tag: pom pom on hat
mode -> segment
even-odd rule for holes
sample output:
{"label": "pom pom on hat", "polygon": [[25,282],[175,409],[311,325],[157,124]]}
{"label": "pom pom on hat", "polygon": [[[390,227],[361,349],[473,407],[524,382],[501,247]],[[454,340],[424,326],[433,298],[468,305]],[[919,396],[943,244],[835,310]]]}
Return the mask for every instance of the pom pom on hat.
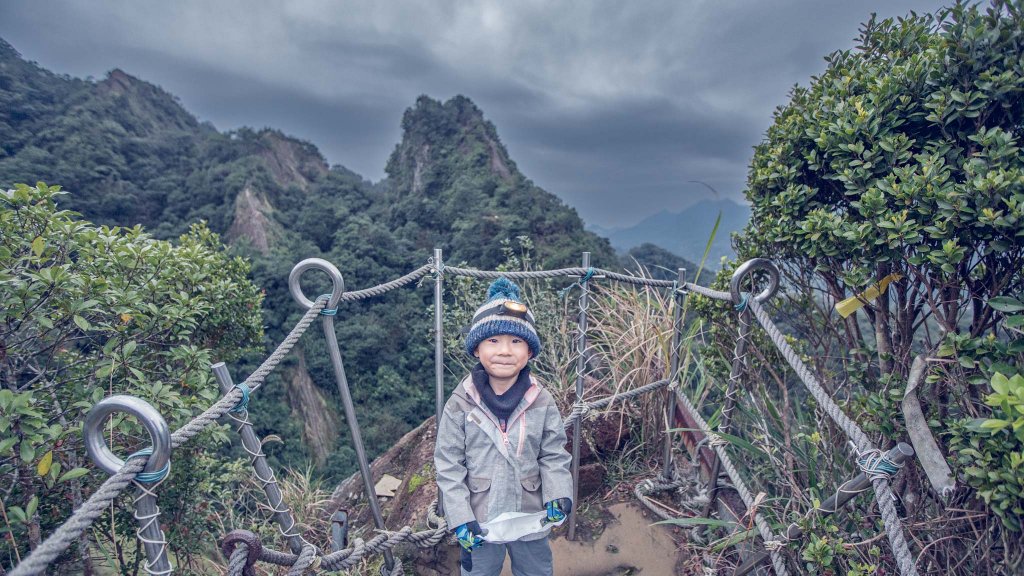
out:
{"label": "pom pom on hat", "polygon": [[534,326],[534,317],[528,309],[524,318],[504,313],[501,304],[508,302],[522,303],[520,288],[508,278],[499,277],[488,288],[487,301],[475,311],[473,323],[466,338],[465,347],[467,354],[472,355],[482,341],[493,336],[504,334],[515,336],[526,341],[534,358],[538,355],[541,349],[541,343]]}
{"label": "pom pom on hat", "polygon": [[521,302],[520,290],[518,286],[510,280],[504,277],[498,277],[489,287],[487,297],[489,302],[499,298],[503,298],[517,302]]}

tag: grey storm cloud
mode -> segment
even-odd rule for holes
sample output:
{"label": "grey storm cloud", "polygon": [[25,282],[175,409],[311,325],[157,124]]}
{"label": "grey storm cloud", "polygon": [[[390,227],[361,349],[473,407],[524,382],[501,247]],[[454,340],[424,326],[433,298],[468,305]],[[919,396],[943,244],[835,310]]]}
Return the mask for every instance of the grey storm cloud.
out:
{"label": "grey storm cloud", "polygon": [[0,7],[0,34],[27,58],[59,73],[100,77],[115,66],[176,94],[190,111],[221,129],[270,126],[315,143],[332,164],[341,164],[373,180],[381,178],[387,158],[400,138],[400,115],[422,93],[442,100],[461,93],[473,99],[496,126],[517,165],[530,179],[574,206],[587,221],[606,226],[625,225],[663,209],[678,210],[708,195],[704,181],[726,198],[741,200],[749,157],[791,88],[824,70],[824,55],[852,47],[860,24],[874,12],[883,17],[935,11],[943,4],[925,0],[840,2],[836,0],[724,1],[472,2],[340,2],[325,0],[136,2],[127,0],[100,2],[6,0]]}

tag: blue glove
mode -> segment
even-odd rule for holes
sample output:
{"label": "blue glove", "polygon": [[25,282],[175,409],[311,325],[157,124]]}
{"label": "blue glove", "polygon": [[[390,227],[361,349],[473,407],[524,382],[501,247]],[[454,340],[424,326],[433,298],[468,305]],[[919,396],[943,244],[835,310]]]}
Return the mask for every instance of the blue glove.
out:
{"label": "blue glove", "polygon": [[542,520],[542,525],[549,523],[553,523],[558,522],[566,518],[572,512],[572,500],[569,498],[562,498],[550,501],[545,504],[547,514],[546,518]]}
{"label": "blue glove", "polygon": [[474,549],[482,545],[484,541],[481,536],[486,534],[486,530],[482,529],[477,521],[474,520],[459,526],[455,529],[455,535],[459,543],[463,550],[470,552]]}

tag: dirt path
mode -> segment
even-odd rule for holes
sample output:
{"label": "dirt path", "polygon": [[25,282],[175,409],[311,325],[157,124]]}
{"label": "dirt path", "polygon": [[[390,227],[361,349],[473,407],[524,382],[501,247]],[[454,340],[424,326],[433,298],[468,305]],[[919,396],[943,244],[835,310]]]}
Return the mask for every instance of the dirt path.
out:
{"label": "dirt path", "polygon": [[[630,501],[611,505],[607,510],[610,516],[603,530],[595,541],[569,541],[564,538],[564,531],[550,541],[554,557],[554,576],[621,576],[642,574],[646,576],[665,576],[676,574],[679,552],[668,528],[652,526],[653,520],[644,516],[640,507]],[[507,559],[501,576],[512,576]]]}

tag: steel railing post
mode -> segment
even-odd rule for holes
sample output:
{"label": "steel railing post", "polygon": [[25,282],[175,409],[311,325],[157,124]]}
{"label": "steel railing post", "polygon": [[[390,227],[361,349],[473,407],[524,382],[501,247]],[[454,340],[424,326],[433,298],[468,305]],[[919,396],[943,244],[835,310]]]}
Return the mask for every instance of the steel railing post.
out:
{"label": "steel railing post", "polygon": [[668,430],[674,427],[675,415],[675,388],[679,380],[680,350],[682,338],[683,322],[682,309],[686,294],[683,288],[685,284],[686,268],[679,268],[677,272],[677,283],[672,295],[674,304],[673,317],[673,330],[670,354],[670,363],[669,384],[666,390],[666,429],[664,441],[663,458],[664,469],[663,474],[664,479],[670,481],[674,478],[674,471],[672,467],[672,435]]}
{"label": "steel railing post", "polygon": [[[584,274],[579,283],[580,287],[577,350],[578,355],[576,361],[576,405],[582,403],[586,364],[586,346],[587,314],[589,290],[588,277]],[[576,419],[573,424],[572,459],[571,471],[573,482],[573,503],[572,512],[568,520],[569,524],[567,536],[568,540],[575,540],[576,517],[579,507],[578,494],[579,464],[581,433],[581,418]],[[590,252],[582,252],[582,267],[586,269],[590,268]]]}

